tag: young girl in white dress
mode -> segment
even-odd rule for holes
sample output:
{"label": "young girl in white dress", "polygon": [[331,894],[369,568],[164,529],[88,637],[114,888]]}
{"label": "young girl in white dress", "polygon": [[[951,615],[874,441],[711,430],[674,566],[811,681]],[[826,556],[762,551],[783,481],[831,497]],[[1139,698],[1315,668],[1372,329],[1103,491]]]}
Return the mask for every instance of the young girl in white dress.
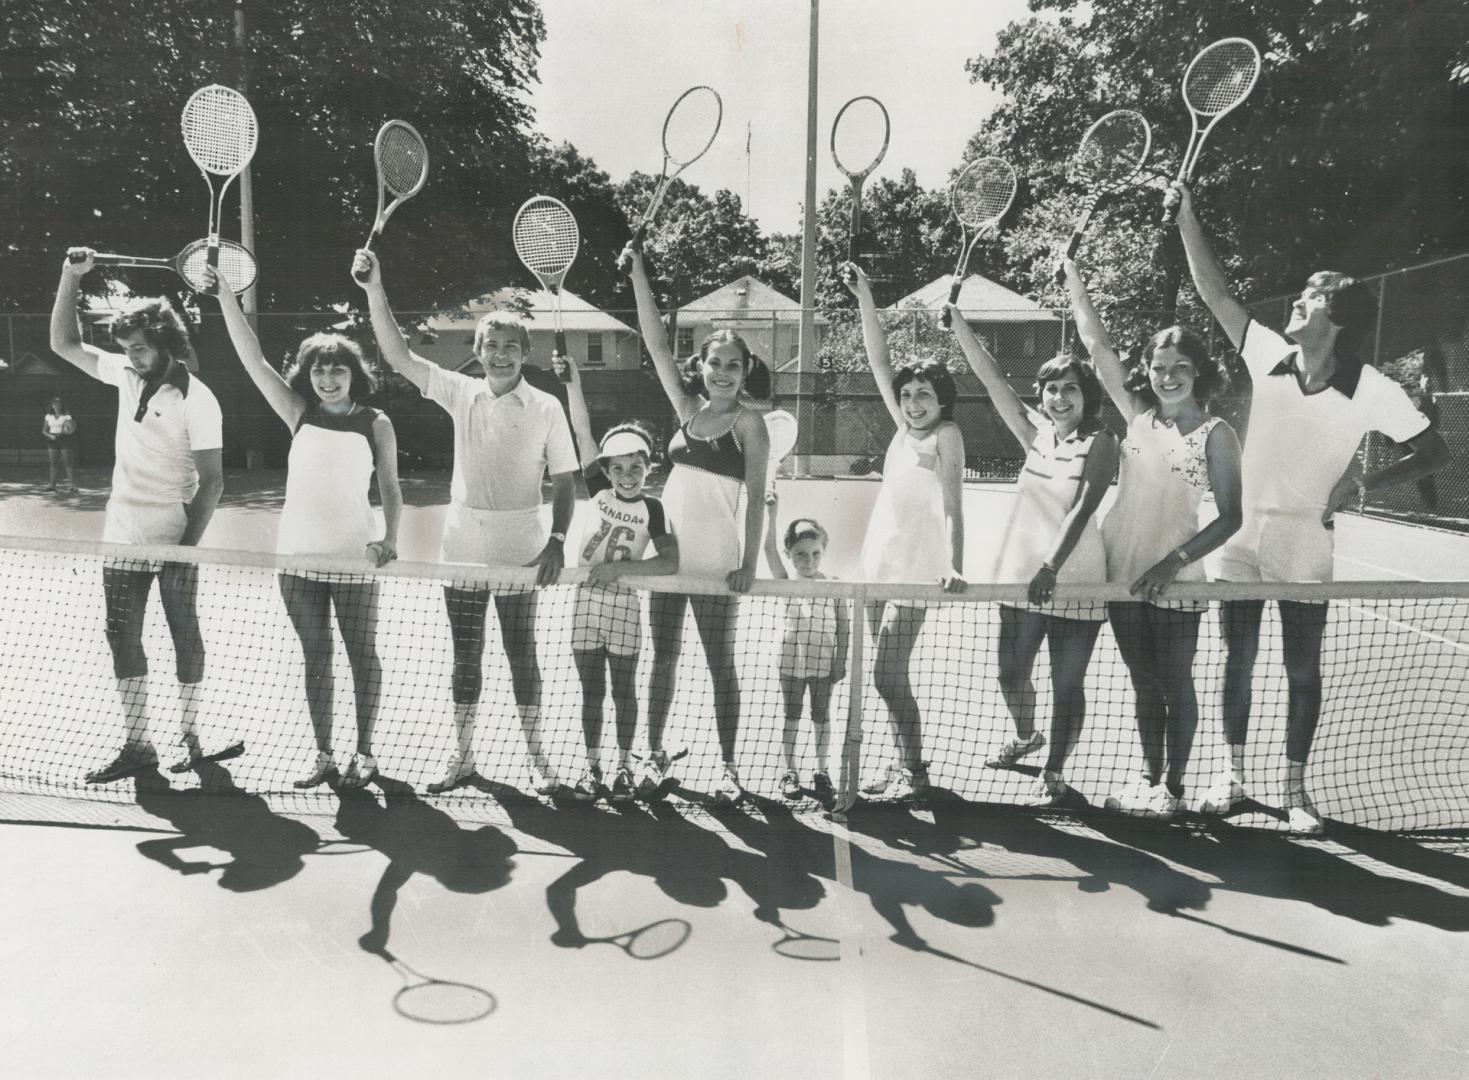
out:
{"label": "young girl in white dress", "polygon": [[[285,500],[278,529],[277,552],[284,554],[311,554],[363,559],[365,565],[382,566],[396,557],[396,539],[402,504],[394,427],[387,415],[361,402],[374,388],[359,345],[339,333],[315,333],[302,342],[293,365],[284,377],[270,366],[231,289],[215,289],[233,346],[256,387],[292,433]],[[371,740],[378,713],[381,667],[376,648],[378,584],[368,575],[286,571],[278,575],[282,598],[301,645],[305,666],[305,696],[318,750],[313,766],[295,786],[304,788],[339,779],[342,787],[364,787],[378,771]],[[339,772],[333,753],[333,611],[354,678],[357,727],[356,750]],[[385,520],[380,534],[368,491],[375,471]]]}
{"label": "young girl in white dress", "polygon": [[951,327],[971,366],[989,391],[994,408],[1026,453],[1011,516],[996,559],[995,582],[1029,582],[1029,608],[1001,603],[998,651],[1000,689],[1017,732],[986,761],[992,767],[1006,767],[1046,745],[1046,738],[1034,727],[1035,692],[1030,673],[1043,641],[1049,648],[1053,702],[1050,749],[1041,777],[1021,801],[1034,806],[1052,805],[1068,793],[1063,769],[1081,734],[1085,717],[1085,675],[1106,610],[1100,601],[1052,602],[1056,584],[1102,584],[1106,577],[1105,554],[1095,514],[1117,470],[1117,440],[1101,423],[1102,390],[1089,364],[1065,354],[1043,363],[1036,375],[1039,411],[1027,407],[957,309],[950,306]]}
{"label": "young girl in white dress", "polygon": [[[962,593],[967,585],[962,576],[964,547],[962,481],[965,453],[962,433],[952,417],[958,389],[942,362],[927,361],[894,370],[867,276],[854,263],[845,263],[841,276],[859,301],[865,350],[880,394],[897,429],[885,456],[882,481],[861,554],[866,581],[941,584],[947,592]],[[869,603],[867,617],[875,642],[873,682],[888,709],[897,758],[876,781],[862,788],[865,793],[899,800],[923,795],[929,787],[928,765],[924,759],[920,710],[910,683],[909,663],[928,611],[921,601]]]}
{"label": "young girl in white dress", "polygon": [[[1127,424],[1118,495],[1102,527],[1109,581],[1127,585],[1139,601],[1109,603],[1110,624],[1134,685],[1137,724],[1144,758],[1143,774],[1108,797],[1105,806],[1131,814],[1169,820],[1178,810],[1199,715],[1192,668],[1205,603],[1165,597],[1170,582],[1204,580],[1201,558],[1220,546],[1241,527],[1241,448],[1232,426],[1208,412],[1208,400],[1228,385],[1227,373],[1196,333],[1182,326],[1170,326],[1152,337],[1137,367],[1129,372],[1119,357],[1072,261],[1061,263],[1081,336],[1105,388]],[[1204,494],[1213,491],[1218,515],[1201,528],[1199,510]]]}

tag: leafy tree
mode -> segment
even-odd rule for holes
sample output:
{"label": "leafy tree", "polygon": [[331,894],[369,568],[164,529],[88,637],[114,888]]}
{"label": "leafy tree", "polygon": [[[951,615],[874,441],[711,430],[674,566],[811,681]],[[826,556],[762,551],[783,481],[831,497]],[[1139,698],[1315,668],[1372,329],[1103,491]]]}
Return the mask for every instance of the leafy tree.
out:
{"label": "leafy tree", "polygon": [[[206,231],[206,191],[178,136],[179,111],[191,91],[207,83],[245,81],[262,130],[253,169],[261,309],[316,310],[357,297],[346,267],[368,230],[376,192],[371,146],[379,124],[395,115],[416,124],[430,146],[431,172],[423,192],[395,215],[380,246],[398,304],[407,310],[457,303],[472,292],[516,276],[509,225],[543,158],[529,132],[530,114],[522,93],[534,77],[544,25],[534,0],[428,0],[410,5],[383,0],[291,0],[247,4],[247,46],[235,46],[233,0],[159,0],[144,11],[118,0],[7,0],[0,103],[0,212],[7,222],[7,257],[0,266],[0,290],[21,309],[46,306],[61,249],[74,242],[148,255],[168,255]],[[237,188],[227,200],[225,236],[233,236]],[[151,291],[160,287],[159,275],[135,271],[133,279]]]}
{"label": "leafy tree", "polygon": [[[995,53],[969,62],[971,75],[1004,91],[1009,99],[981,124],[967,153],[996,153],[1011,159],[1026,177],[1028,211],[1005,245],[1015,272],[1039,286],[1066,228],[1061,202],[1080,199],[1064,181],[1065,164],[1086,126],[1109,108],[1140,109],[1154,123],[1156,173],[1174,174],[1189,126],[1177,89],[1184,66],[1200,45],[1224,36],[1248,36],[1265,58],[1261,78],[1250,100],[1212,134],[1195,181],[1202,212],[1232,268],[1241,294],[1278,293],[1297,286],[1307,273],[1326,264],[1361,273],[1463,250],[1469,239],[1469,146],[1461,120],[1469,100],[1463,43],[1469,36],[1469,7],[1453,0],[1246,0],[1242,2],[1163,5],[1136,0],[1031,0],[1034,17],[1003,30]],[[1128,269],[1112,291],[1130,306],[1156,307],[1162,262],[1150,252],[1159,239],[1158,194],[1145,191],[1114,206],[1110,227],[1126,240],[1105,249]]]}

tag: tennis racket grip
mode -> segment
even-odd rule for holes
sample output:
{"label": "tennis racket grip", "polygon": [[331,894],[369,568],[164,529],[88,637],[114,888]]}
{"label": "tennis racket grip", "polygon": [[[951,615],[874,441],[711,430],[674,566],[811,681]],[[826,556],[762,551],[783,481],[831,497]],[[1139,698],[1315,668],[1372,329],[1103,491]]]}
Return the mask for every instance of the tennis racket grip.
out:
{"label": "tennis racket grip", "polygon": [[[93,259],[95,265],[123,265],[130,261],[124,256],[116,254],[94,254]],[[73,263],[83,262],[82,258],[76,255],[70,255],[69,260]]]}
{"label": "tennis racket grip", "polygon": [[[1063,260],[1073,260],[1083,239],[1084,223],[1073,230],[1065,249]],[[1064,286],[1066,278],[1064,267],[1058,265],[1054,277],[1055,283],[1059,286]]]}
{"label": "tennis racket grip", "polygon": [[[558,329],[555,333],[555,355],[564,358],[568,356],[568,347],[565,332]],[[564,383],[569,383],[571,380],[569,364],[557,368],[557,378]]]}
{"label": "tennis racket grip", "polygon": [[[947,303],[951,305],[955,304],[959,296],[962,285],[962,280],[957,274],[951,284]],[[950,313],[947,306],[941,316],[941,323],[944,328],[949,328],[951,324]]]}
{"label": "tennis racket grip", "polygon": [[850,217],[847,261],[855,263],[858,259],[861,224],[861,191],[859,183],[852,183],[852,204]]}
{"label": "tennis racket grip", "polygon": [[[363,250],[371,250],[376,242],[381,238],[381,226],[379,225],[374,227],[363,246]],[[371,272],[359,272],[354,269],[353,274],[354,278],[360,283],[366,283]]]}
{"label": "tennis racket grip", "polygon": [[[643,222],[638,225],[629,241],[629,246],[634,250],[641,252],[647,229],[647,223]],[[617,263],[617,270],[624,275],[630,274],[632,262],[630,257],[625,253],[620,254]]]}

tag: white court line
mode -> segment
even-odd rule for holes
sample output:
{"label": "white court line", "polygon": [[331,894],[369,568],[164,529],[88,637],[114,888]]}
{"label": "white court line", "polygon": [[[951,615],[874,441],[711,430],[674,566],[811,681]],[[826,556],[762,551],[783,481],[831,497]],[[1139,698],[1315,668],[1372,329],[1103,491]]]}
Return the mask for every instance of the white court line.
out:
{"label": "white court line", "polygon": [[869,1038],[866,1021],[867,1008],[861,944],[858,939],[859,923],[850,910],[856,895],[853,881],[850,846],[850,835],[842,824],[833,820],[830,824],[835,856],[835,877],[842,891],[836,899],[839,922],[839,977],[842,995],[844,1076],[847,1080],[870,1080]]}
{"label": "white court line", "polygon": [[1369,609],[1353,603],[1347,603],[1349,607],[1371,618],[1388,624],[1396,628],[1418,634],[1460,652],[1469,653],[1469,645],[1424,629],[1415,625],[1381,615]]}
{"label": "white court line", "polygon": [[1423,579],[1415,575],[1409,574],[1396,569],[1366,560],[1350,556],[1336,555],[1336,561],[1350,563],[1397,577],[1409,580],[1434,580],[1432,579]]}

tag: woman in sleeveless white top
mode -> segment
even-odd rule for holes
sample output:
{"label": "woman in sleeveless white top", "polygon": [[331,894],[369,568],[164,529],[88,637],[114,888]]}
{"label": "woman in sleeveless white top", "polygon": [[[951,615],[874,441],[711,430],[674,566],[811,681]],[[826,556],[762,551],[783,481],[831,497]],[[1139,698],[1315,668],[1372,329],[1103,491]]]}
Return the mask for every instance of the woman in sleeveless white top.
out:
{"label": "woman in sleeveless white top", "polygon": [[1030,673],[1043,641],[1049,648],[1053,704],[1050,748],[1041,777],[1020,796],[1026,806],[1054,805],[1068,793],[1063,769],[1081,734],[1085,718],[1085,675],[1106,610],[1099,602],[1052,602],[1057,582],[1101,585],[1105,579],[1105,555],[1095,515],[1116,471],[1117,441],[1099,420],[1103,394],[1090,365],[1065,353],[1041,365],[1036,376],[1039,411],[1026,407],[1004,373],[955,308],[950,323],[974,371],[989,390],[995,411],[1027,453],[1010,519],[994,564],[996,581],[1028,583],[1028,606],[1001,603],[998,659],[1000,688],[1017,733],[989,757],[987,765],[1002,769],[1045,746],[1046,739],[1035,727],[1035,692]]}
{"label": "woman in sleeveless white top", "polygon": [[738,595],[751,587],[761,546],[770,437],[761,414],[742,405],[741,391],[747,389],[756,399],[769,395],[769,371],[738,334],[727,330],[715,331],[702,343],[687,380],[670,348],[640,253],[630,244],[628,254],[643,340],[680,425],[669,442],[670,473],[662,495],[669,526],[678,541],[680,574],[709,578],[729,592],[691,596],[657,592],[649,598],[649,622],[654,652],[649,687],[649,755],[637,789],[649,798],[665,789],[668,760],[663,741],[676,683],[676,669],[682,646],[686,608],[692,610],[708,665],[723,772],[713,795],[717,804],[738,804],[745,795],[736,760],[742,694],[734,652]]}
{"label": "woman in sleeveless white top", "polygon": [[[290,371],[283,377],[269,365],[231,290],[216,290],[232,343],[254,384],[293,434],[285,500],[278,531],[278,551],[283,554],[310,554],[360,560],[364,568],[381,566],[396,557],[396,538],[402,502],[398,476],[395,432],[389,417],[360,403],[374,389],[361,350],[351,339],[336,333],[318,333],[302,341]],[[311,787],[338,778],[343,787],[363,787],[377,772],[371,742],[378,709],[381,669],[375,645],[378,593],[377,582],[367,574],[286,571],[279,575],[282,598],[303,650],[305,696],[317,747],[315,762],[297,787]],[[356,750],[339,773],[333,750],[333,611],[352,672],[357,722]],[[367,492],[375,470],[385,518],[380,538]]]}
{"label": "woman in sleeveless white top", "polygon": [[[867,277],[854,263],[843,266],[843,278],[859,302],[865,351],[882,399],[897,428],[886,455],[882,483],[863,546],[863,570],[870,581],[904,581],[942,585],[946,591],[960,593],[967,587],[962,575],[964,542],[962,500],[963,436],[951,417],[958,394],[952,376],[940,361],[923,361],[895,372]],[[928,764],[924,757],[920,708],[910,683],[910,660],[928,612],[922,602],[878,602],[868,605],[867,617],[875,645],[873,681],[888,710],[896,758],[863,792],[897,800],[921,795],[929,788]],[[858,768],[854,750],[843,768]],[[849,776],[840,784],[843,797],[849,795]]]}
{"label": "woman in sleeveless white top", "polygon": [[[1227,385],[1227,374],[1196,333],[1181,326],[1166,327],[1150,340],[1135,371],[1127,372],[1090,300],[1075,264],[1065,261],[1063,267],[1081,338],[1094,360],[1103,384],[1127,423],[1118,496],[1103,525],[1109,582],[1126,585],[1139,601],[1109,603],[1110,624],[1134,686],[1136,716],[1145,765],[1142,775],[1112,792],[1105,805],[1131,814],[1167,819],[1177,812],[1184,794],[1184,779],[1199,718],[1192,668],[1204,603],[1167,597],[1172,581],[1203,581],[1202,557],[1221,545],[1241,526],[1239,441],[1228,423],[1207,413],[1208,398]],[[1198,514],[1203,495],[1213,489],[1218,516],[1201,528]]]}

